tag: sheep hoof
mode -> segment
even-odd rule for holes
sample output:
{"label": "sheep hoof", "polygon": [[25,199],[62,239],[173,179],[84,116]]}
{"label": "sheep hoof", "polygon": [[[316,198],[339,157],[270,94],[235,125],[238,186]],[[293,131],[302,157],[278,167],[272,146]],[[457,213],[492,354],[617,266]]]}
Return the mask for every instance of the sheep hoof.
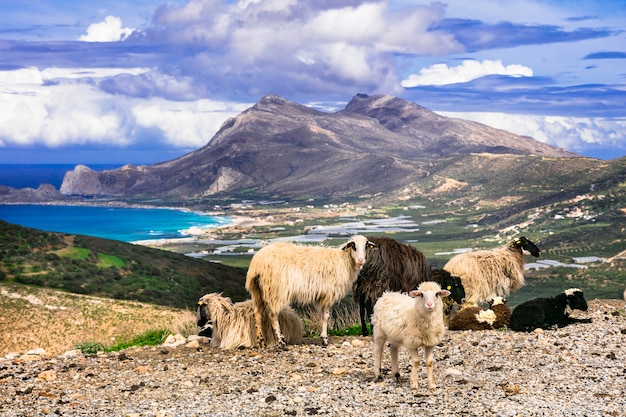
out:
{"label": "sheep hoof", "polygon": [[375,382],[381,382],[383,381],[383,377],[380,373],[379,375],[375,377]]}
{"label": "sheep hoof", "polygon": [[328,346],[329,344],[329,338],[327,337],[322,337],[322,342],[323,346]]}
{"label": "sheep hoof", "polygon": [[398,372],[396,372],[394,376],[395,376],[396,380],[396,382],[400,382],[400,373]]}

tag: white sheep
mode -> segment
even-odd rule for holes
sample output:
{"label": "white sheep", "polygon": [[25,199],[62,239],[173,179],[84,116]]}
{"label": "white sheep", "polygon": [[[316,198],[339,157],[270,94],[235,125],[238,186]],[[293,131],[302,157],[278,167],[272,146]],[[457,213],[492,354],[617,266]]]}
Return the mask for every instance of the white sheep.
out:
{"label": "white sheep", "polygon": [[347,294],[366,260],[366,249],[376,247],[365,236],[355,235],[342,248],[333,248],[317,246],[309,246],[285,242],[276,242],[262,248],[253,256],[247,274],[245,286],[252,296],[257,327],[257,340],[260,347],[265,346],[264,336],[260,331],[261,317],[266,311],[280,345],[284,345],[284,340],[278,320],[278,312],[293,303],[304,305],[313,303],[321,310],[322,322],[321,337],[324,345],[328,344],[327,329],[331,306]]}
{"label": "white sheep", "polygon": [[524,272],[524,250],[529,251],[533,256],[538,257],[540,252],[537,246],[524,236],[514,240],[505,246],[492,249],[461,253],[451,258],[443,268],[448,271],[460,277],[466,293],[466,305],[476,306],[480,303],[485,303],[497,296],[507,298],[511,291],[515,291],[525,285]]}
{"label": "white sheep", "polygon": [[[197,325],[204,329],[208,323],[212,324],[211,339],[211,346],[222,349],[233,349],[242,347],[250,348],[255,346],[256,338],[256,328],[252,301],[249,300],[233,304],[230,298],[217,293],[205,294],[199,300],[197,310]],[[279,321],[284,332],[286,343],[293,344],[300,342],[304,334],[304,327],[301,320],[293,309],[286,307],[279,313]],[[275,345],[279,342],[274,336],[270,321],[266,316],[263,321],[263,331],[268,345]]]}
{"label": "white sheep", "polygon": [[451,294],[448,290],[442,290],[438,283],[426,281],[407,295],[396,292],[387,292],[382,295],[375,304],[372,318],[374,347],[374,371],[376,379],[381,380],[381,364],[384,345],[388,341],[390,345],[390,352],[393,375],[399,380],[398,350],[402,345],[409,350],[412,365],[411,378],[411,388],[417,389],[418,348],[424,347],[424,355],[427,368],[428,387],[432,389],[436,388],[433,375],[434,363],[434,348],[441,340],[445,331],[442,298]]}

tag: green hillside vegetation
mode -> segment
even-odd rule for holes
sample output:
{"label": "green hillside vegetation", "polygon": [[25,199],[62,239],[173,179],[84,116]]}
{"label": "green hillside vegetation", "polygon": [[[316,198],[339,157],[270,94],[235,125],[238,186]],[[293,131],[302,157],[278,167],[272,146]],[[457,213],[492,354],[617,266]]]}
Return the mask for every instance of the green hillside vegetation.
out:
{"label": "green hillside vegetation", "polygon": [[248,297],[244,288],[245,270],[197,259],[171,252],[115,241],[80,235],[70,235],[30,229],[0,221],[0,281],[12,282],[63,290],[74,293],[145,302],[181,308],[193,308],[199,297],[208,292],[221,292],[237,301]]}

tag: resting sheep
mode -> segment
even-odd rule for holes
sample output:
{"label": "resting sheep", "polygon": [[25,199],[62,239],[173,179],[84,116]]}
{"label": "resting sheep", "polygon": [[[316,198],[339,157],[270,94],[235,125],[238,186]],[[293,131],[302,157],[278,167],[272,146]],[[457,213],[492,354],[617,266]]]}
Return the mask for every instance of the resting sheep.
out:
{"label": "resting sheep", "polygon": [[510,322],[511,310],[506,304],[506,300],[500,297],[495,297],[492,301],[490,307],[486,308],[470,306],[462,309],[450,320],[449,330],[488,330],[508,327]]}
{"label": "resting sheep", "polygon": [[322,327],[320,336],[324,345],[328,345],[327,329],[331,306],[347,294],[366,261],[367,253],[366,249],[376,247],[365,236],[355,235],[341,248],[334,248],[302,245],[284,242],[276,242],[262,248],[253,256],[247,274],[245,285],[252,297],[257,330],[257,339],[259,346],[266,346],[264,336],[260,330],[261,319],[266,312],[272,325],[276,337],[280,344],[284,346],[284,340],[278,320],[278,312],[292,303],[307,304],[314,303],[322,312]]}
{"label": "resting sheep", "polygon": [[527,301],[514,308],[510,320],[510,327],[512,330],[530,332],[537,328],[546,329],[553,328],[554,326],[563,327],[571,323],[590,323],[592,319],[577,319],[568,316],[572,310],[587,311],[588,306],[583,294],[583,291],[577,288],[571,288],[551,298],[538,298]]}
{"label": "resting sheep", "polygon": [[387,237],[369,237],[368,239],[376,245],[376,249],[369,252],[367,260],[352,288],[354,300],[358,301],[362,336],[368,336],[367,322],[373,313],[373,306],[381,295],[386,291],[408,292],[415,289],[422,282],[430,280],[438,282],[442,288],[446,288],[452,293],[452,297],[445,300],[451,304],[455,301],[460,304],[465,296],[460,280],[455,280],[448,272],[437,269],[431,269],[423,253],[411,245],[402,243]]}
{"label": "resting sheep", "polygon": [[521,237],[514,240],[505,246],[488,250],[482,250],[458,254],[450,259],[443,268],[460,277],[466,292],[466,305],[476,306],[497,296],[507,298],[511,291],[515,291],[525,285],[524,272],[524,250],[529,251],[531,255],[538,257],[540,252],[537,246],[525,237]]}
{"label": "resting sheep", "polygon": [[[224,297],[220,294],[214,293],[205,295],[199,299],[197,310],[197,325],[202,328],[199,334],[204,336],[211,337],[211,346],[222,349],[233,349],[242,347],[250,348],[255,346],[256,338],[256,328],[252,301],[249,300],[233,304],[230,298]],[[287,343],[292,344],[300,342],[304,334],[304,328],[302,322],[293,309],[285,308],[279,313],[279,320]],[[263,321],[263,332],[268,345],[275,345],[279,342],[274,336],[272,327],[266,315]]]}
{"label": "resting sheep", "polygon": [[399,380],[398,352],[401,346],[406,347],[410,353],[412,366],[411,377],[411,388],[417,388],[418,349],[424,346],[428,385],[430,389],[436,388],[433,375],[434,361],[434,348],[441,340],[445,331],[443,320],[443,304],[442,297],[446,297],[451,293],[443,289],[435,282],[428,281],[421,283],[417,290],[412,291],[407,295],[396,292],[385,292],[375,304],[372,319],[374,327],[374,371],[376,379],[381,380],[381,364],[384,345],[388,341],[390,345],[390,352],[393,375]]}

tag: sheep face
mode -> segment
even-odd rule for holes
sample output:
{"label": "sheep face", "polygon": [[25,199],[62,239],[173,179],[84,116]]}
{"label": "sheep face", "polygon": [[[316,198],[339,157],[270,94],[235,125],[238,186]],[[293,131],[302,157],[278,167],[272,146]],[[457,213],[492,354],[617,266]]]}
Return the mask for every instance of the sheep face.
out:
{"label": "sheep face", "polygon": [[210,315],[207,304],[202,301],[200,301],[197,305],[196,315],[197,323],[198,327],[202,327],[206,324],[211,321]]}
{"label": "sheep face", "polygon": [[354,260],[355,264],[360,268],[364,265],[367,257],[367,250],[375,249],[376,245],[370,241],[364,236],[360,235],[356,235],[352,237],[352,239],[341,249],[345,251],[351,250],[351,255]]}
{"label": "sheep face", "polygon": [[538,247],[531,241],[525,237],[523,236],[514,241],[513,244],[514,247],[520,249],[528,251],[531,255],[535,257],[539,257],[540,255],[540,251]]}
{"label": "sheep face", "polygon": [[213,333],[213,324],[210,315],[209,311],[208,306],[204,301],[200,301],[197,306],[196,317],[197,321],[197,325],[201,328],[198,334],[199,336],[203,336],[211,338]]}
{"label": "sheep face", "polygon": [[567,304],[570,310],[576,310],[587,311],[588,307],[587,303],[583,295],[583,291],[577,288],[573,288],[565,291],[565,294],[567,298]]}
{"label": "sheep face", "polygon": [[444,298],[450,295],[450,291],[441,289],[438,284],[432,282],[433,285],[428,285],[430,283],[426,283],[427,285],[423,284],[416,290],[409,292],[409,296],[414,297],[412,298],[420,299],[423,304],[423,308],[428,312],[436,310],[437,305],[442,306],[440,299]]}
{"label": "sheep face", "polygon": [[443,283],[440,283],[442,288],[450,292],[450,297],[458,304],[462,304],[465,299],[465,291],[461,281],[461,278],[455,275],[450,275],[450,277],[446,279]]}

